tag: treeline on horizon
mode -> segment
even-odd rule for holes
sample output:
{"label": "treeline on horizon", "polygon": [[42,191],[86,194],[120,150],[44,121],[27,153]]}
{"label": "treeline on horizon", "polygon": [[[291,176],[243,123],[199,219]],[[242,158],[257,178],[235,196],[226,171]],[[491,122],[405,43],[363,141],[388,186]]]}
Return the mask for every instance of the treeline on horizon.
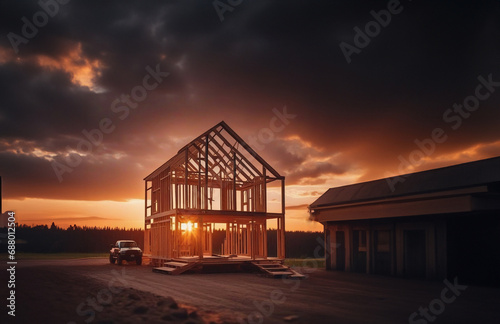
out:
{"label": "treeline on horizon", "polygon": [[104,253],[110,251],[110,245],[121,239],[127,239],[134,240],[142,247],[144,243],[144,231],[141,229],[132,229],[104,227],[94,227],[71,225],[65,229],[58,227],[53,222],[50,227],[46,225],[36,225],[32,226],[24,225],[19,225],[16,229],[16,252],[44,253]]}
{"label": "treeline on horizon", "polygon": [[[43,225],[19,225],[16,229],[16,252],[43,253],[105,253],[109,251],[111,244],[121,239],[126,239],[135,240],[142,249],[144,246],[144,230],[139,228],[134,229],[103,227],[94,227],[71,225],[65,229],[58,227],[53,222],[51,226]],[[319,232],[288,231],[285,233],[286,247],[286,258],[295,258],[323,257],[324,253],[323,243],[323,233]],[[221,253],[220,248],[225,236],[225,230],[215,230],[213,234],[213,252],[218,254]],[[276,230],[267,230],[268,256],[276,256]]]}

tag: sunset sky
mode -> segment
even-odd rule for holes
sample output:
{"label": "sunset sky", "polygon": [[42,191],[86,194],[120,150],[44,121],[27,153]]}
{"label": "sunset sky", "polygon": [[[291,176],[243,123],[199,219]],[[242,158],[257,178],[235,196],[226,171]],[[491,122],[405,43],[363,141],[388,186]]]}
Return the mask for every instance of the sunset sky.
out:
{"label": "sunset sky", "polygon": [[322,226],[308,221],[307,206],[328,188],[500,155],[500,1],[487,0],[466,5],[452,1],[289,1],[194,1],[68,1],[42,0],[46,11],[35,1],[0,1],[0,175],[2,179],[3,210],[15,210],[20,223],[39,224],[142,227],[144,220],[144,177],[176,153],[184,145],[223,119],[286,179],[287,230],[321,230]]}

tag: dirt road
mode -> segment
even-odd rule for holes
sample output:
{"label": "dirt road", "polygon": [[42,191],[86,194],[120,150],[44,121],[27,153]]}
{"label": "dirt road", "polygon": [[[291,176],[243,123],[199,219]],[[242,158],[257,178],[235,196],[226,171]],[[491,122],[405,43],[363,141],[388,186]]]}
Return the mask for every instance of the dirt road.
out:
{"label": "dirt road", "polygon": [[[113,287],[118,285],[165,297],[173,297],[176,301],[193,309],[208,322],[259,323],[283,323],[288,321],[294,323],[444,323],[498,323],[500,318],[500,289],[477,287],[457,288],[455,293],[443,282],[399,279],[379,276],[326,271],[321,269],[309,269],[309,278],[305,280],[292,280],[272,279],[248,273],[212,274],[186,274],[175,276],[153,273],[151,267],[131,265],[118,266],[109,264],[106,259],[82,259],[78,260],[38,261],[19,261],[17,281],[31,281],[30,289],[45,289],[48,300],[53,292],[59,290],[70,290],[74,288],[70,283],[59,284],[58,274],[71,274],[75,286],[86,285],[74,299],[65,303],[57,302],[51,311],[68,313],[74,323],[83,323],[91,317],[87,314],[82,316],[75,311],[76,307],[90,296],[101,296],[103,300],[114,294]],[[17,294],[29,293],[20,288]],[[37,276],[37,272],[45,273],[44,277]],[[113,323],[122,323],[121,319],[115,319]],[[43,269],[52,271],[50,277]],[[27,310],[20,305],[18,311]],[[425,312],[429,307],[434,311]]]}

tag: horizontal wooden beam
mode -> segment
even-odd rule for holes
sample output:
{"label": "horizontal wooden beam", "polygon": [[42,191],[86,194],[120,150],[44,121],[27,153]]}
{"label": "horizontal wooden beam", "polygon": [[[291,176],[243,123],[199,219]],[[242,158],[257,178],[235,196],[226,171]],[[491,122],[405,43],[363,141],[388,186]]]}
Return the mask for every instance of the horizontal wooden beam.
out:
{"label": "horizontal wooden beam", "polygon": [[257,217],[276,218],[284,215],[281,213],[276,213],[256,212],[234,211],[212,210],[187,209],[186,209],[176,209],[176,215],[206,215],[230,217]]}

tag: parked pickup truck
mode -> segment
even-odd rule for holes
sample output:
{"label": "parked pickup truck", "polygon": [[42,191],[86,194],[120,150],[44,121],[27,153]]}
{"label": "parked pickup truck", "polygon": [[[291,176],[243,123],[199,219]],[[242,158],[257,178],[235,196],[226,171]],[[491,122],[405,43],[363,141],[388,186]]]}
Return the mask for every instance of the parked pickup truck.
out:
{"label": "parked pickup truck", "polygon": [[142,265],[142,250],[138,246],[136,242],[132,240],[119,240],[113,245],[112,243],[111,247],[109,259],[110,263],[114,264],[116,261],[118,265],[121,265],[123,260],[130,262],[135,261],[137,265]]}

